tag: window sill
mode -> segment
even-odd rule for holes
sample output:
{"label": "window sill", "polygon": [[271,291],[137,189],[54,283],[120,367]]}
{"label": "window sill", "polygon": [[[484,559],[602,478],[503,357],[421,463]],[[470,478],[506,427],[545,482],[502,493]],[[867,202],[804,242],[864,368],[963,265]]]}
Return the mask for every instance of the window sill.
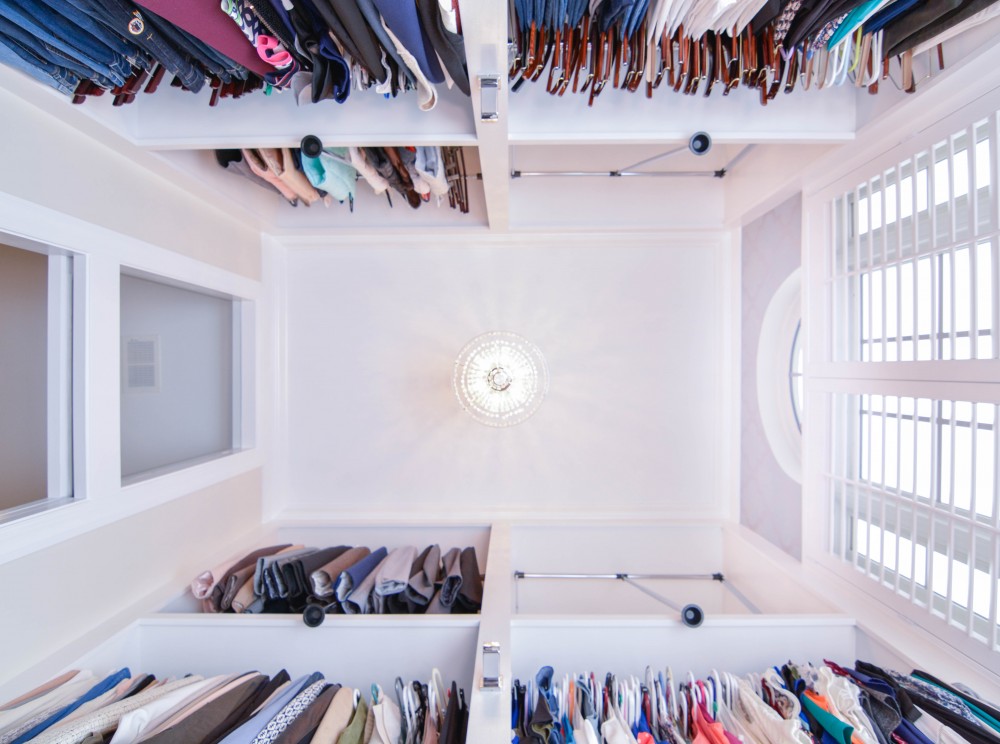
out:
{"label": "window sill", "polygon": [[39,502],[26,514],[19,507],[0,517],[0,565],[21,558],[82,534],[105,526],[261,467],[262,456],[259,449],[246,449],[182,467],[152,477],[145,473],[141,481],[103,493],[91,493],[87,499],[60,499],[57,503]]}

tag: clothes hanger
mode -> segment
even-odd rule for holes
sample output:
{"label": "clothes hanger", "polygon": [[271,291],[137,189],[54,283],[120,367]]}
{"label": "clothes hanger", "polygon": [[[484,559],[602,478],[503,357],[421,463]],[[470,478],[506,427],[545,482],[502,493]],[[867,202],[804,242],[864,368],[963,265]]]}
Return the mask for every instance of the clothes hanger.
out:
{"label": "clothes hanger", "polygon": [[414,702],[411,688],[407,686],[402,689],[400,709],[401,713],[401,717],[404,722],[402,744],[414,744],[414,740],[415,720],[413,712]]}
{"label": "clothes hanger", "polygon": [[642,688],[638,678],[633,676],[629,678],[630,700],[630,713],[629,724],[631,729],[638,729],[642,714]]}
{"label": "clothes hanger", "polygon": [[[405,698],[403,682],[401,678],[397,677],[394,683],[396,698],[397,703],[401,711],[405,710]],[[401,732],[401,737],[404,742],[407,741],[408,729],[405,713],[401,718],[402,729]]]}
{"label": "clothes hanger", "polygon": [[684,737],[691,738],[691,730],[689,727],[689,718],[688,714],[689,706],[689,700],[687,691],[682,684],[678,689],[678,703],[680,711],[679,721],[680,725],[680,730]]}

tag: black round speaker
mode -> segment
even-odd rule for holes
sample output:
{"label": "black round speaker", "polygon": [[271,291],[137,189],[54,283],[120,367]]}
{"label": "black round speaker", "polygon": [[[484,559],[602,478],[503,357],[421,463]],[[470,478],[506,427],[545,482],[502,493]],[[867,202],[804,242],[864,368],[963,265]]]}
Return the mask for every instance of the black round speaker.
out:
{"label": "black round speaker", "polygon": [[319,137],[312,135],[307,135],[302,138],[300,145],[301,153],[309,157],[319,157],[323,149],[323,144]]}
{"label": "black round speaker", "polygon": [[689,139],[689,148],[692,153],[700,156],[708,153],[712,145],[712,140],[710,135],[705,132],[697,132]]}
{"label": "black round speaker", "polygon": [[704,619],[704,612],[697,604],[689,604],[684,606],[681,612],[681,619],[684,624],[689,627],[697,627],[701,625]]}
{"label": "black round speaker", "polygon": [[309,627],[318,627],[323,624],[326,614],[325,607],[315,604],[311,604],[306,606],[303,613],[303,622]]}

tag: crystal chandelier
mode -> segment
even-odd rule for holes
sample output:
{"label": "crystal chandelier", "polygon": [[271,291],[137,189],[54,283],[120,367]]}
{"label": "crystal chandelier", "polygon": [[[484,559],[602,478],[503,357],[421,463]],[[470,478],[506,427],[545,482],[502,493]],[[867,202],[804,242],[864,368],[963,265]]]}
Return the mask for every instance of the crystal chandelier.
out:
{"label": "crystal chandelier", "polygon": [[548,391],[549,375],[545,359],[537,346],[515,333],[504,331],[492,331],[473,338],[461,351],[456,359],[453,382],[455,392],[461,405],[474,419],[483,424],[496,427],[506,427],[521,423],[535,413]]}

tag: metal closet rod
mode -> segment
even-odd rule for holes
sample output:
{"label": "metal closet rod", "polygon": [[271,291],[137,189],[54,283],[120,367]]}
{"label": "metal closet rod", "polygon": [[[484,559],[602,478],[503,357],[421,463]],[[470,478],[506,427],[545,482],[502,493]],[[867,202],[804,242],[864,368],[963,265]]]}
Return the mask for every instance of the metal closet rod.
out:
{"label": "metal closet rod", "polygon": [[511,170],[511,178],[556,177],[637,177],[670,178],[724,178],[727,172],[724,168],[714,171],[649,171],[645,172],[633,171],[527,171]]}
{"label": "metal closet rod", "polygon": [[[621,169],[606,171],[526,171],[514,169],[511,172],[511,179],[542,177],[614,177],[689,178],[724,178],[756,145],[748,144],[722,168],[709,171],[637,171],[633,169],[660,159],[668,157],[689,149],[687,146],[675,148],[629,165]],[[477,177],[482,180],[481,172]]]}
{"label": "metal closet rod", "polygon": [[521,571],[514,571],[514,579],[602,579],[625,580],[712,580],[722,582],[726,581],[722,572],[702,574],[683,574],[675,573],[671,574],[653,573],[605,573],[601,574],[593,573],[532,573]]}
{"label": "metal closet rod", "polygon": [[595,580],[621,580],[673,609],[683,610],[687,608],[680,608],[670,600],[661,595],[635,583],[638,580],[707,580],[720,582],[723,588],[731,594],[753,614],[761,614],[761,610],[730,582],[726,580],[724,574],[720,572],[703,574],[655,573],[533,573],[515,570],[514,578],[518,580],[525,579]]}

